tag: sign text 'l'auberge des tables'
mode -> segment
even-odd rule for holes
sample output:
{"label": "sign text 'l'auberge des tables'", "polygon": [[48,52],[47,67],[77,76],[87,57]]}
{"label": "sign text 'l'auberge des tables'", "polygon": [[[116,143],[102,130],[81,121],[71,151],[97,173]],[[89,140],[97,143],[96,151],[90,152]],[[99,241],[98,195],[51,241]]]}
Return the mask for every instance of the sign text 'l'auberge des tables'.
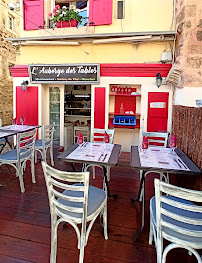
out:
{"label": "sign text 'l'auberge des tables'", "polygon": [[81,64],[73,65],[75,64],[55,65],[40,65],[42,64],[35,65],[31,64],[33,65],[29,65],[29,70],[30,82],[33,83],[40,83],[51,84],[49,83],[58,84],[98,84],[100,80],[100,65],[98,64]]}

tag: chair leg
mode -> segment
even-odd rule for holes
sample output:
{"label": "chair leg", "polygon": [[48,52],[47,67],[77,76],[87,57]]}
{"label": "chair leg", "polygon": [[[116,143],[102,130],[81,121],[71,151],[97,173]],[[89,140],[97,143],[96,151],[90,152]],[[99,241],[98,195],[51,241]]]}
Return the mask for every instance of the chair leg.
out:
{"label": "chair leg", "polygon": [[32,183],[36,183],[35,172],[34,159],[34,155],[31,159],[31,167],[32,179]]}
{"label": "chair leg", "polygon": [[35,163],[37,163],[37,153],[36,149],[34,153],[35,157]]}
{"label": "chair leg", "polygon": [[153,234],[152,221],[151,216],[150,219],[150,226],[149,239],[149,244],[152,245],[153,239]]}
{"label": "chair leg", "polygon": [[17,168],[16,172],[17,171],[20,184],[20,188],[22,193],[26,192],[25,191],[23,179],[23,171],[22,173],[23,168],[21,166],[20,168]]}
{"label": "chair leg", "polygon": [[95,179],[95,166],[92,166],[93,175],[93,179]]}
{"label": "chair leg", "polygon": [[110,181],[110,168],[111,167],[107,166],[107,180]]}
{"label": "chair leg", "polygon": [[104,236],[107,241],[108,237],[107,224],[107,203],[106,203],[104,208],[103,211],[103,220],[104,232]]}
{"label": "chair leg", "polygon": [[57,220],[56,216],[52,216],[51,219],[51,248],[50,263],[56,263],[57,249]]}
{"label": "chair leg", "polygon": [[51,165],[54,166],[53,153],[53,146],[51,146],[50,149],[50,153],[51,161]]}
{"label": "chair leg", "polygon": [[81,238],[80,250],[79,259],[79,263],[83,263],[84,257],[84,252],[85,244],[85,240],[83,236]]}

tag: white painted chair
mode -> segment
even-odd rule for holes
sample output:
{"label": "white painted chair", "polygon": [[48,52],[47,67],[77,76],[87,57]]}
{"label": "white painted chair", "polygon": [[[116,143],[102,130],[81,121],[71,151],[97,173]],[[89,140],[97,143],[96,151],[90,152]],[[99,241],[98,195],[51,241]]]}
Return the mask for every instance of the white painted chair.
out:
{"label": "white painted chair", "polygon": [[[143,130],[142,134],[142,138],[144,135],[148,140],[149,147],[153,147],[158,145],[158,147],[167,147],[168,139],[168,133],[150,132],[144,132]],[[160,180],[163,181],[163,180],[168,183],[169,183],[169,175],[162,172],[156,171],[150,171],[146,173],[145,172],[145,177],[150,173],[156,173],[160,175]],[[142,170],[140,170],[140,181],[142,177]],[[142,199],[143,192],[142,192],[140,198],[141,201]],[[144,189],[144,187],[142,188]]]}
{"label": "white painted chair", "polygon": [[[49,199],[51,218],[51,250],[50,263],[56,263],[57,247],[57,230],[59,223],[66,222],[73,226],[76,232],[78,240],[78,250],[80,248],[79,263],[83,263],[84,255],[84,249],[87,243],[90,231],[99,213],[103,215],[104,237],[108,240],[107,227],[107,195],[103,190],[89,185],[89,172],[66,172],[57,170],[42,161],[42,165],[45,177]],[[78,224],[81,224],[81,232],[79,229]],[[87,227],[87,222],[89,223]]]}
{"label": "white painted chair", "polygon": [[143,130],[142,134],[142,138],[143,136],[147,137],[149,145],[149,147],[155,146],[158,145],[160,147],[167,147],[168,137],[168,132],[163,133],[157,132],[144,132]]}
{"label": "white painted chair", "polygon": [[[109,143],[113,144],[114,139],[115,129],[98,129],[94,128],[93,130],[92,128],[91,135],[91,142],[98,142],[102,143],[104,139],[104,137],[105,131],[109,136]],[[107,180],[110,181],[110,167],[107,167]],[[95,179],[95,166],[92,166],[93,174],[93,179]]]}
{"label": "white painted chair", "polygon": [[50,149],[51,165],[54,166],[53,153],[53,139],[54,129],[55,123],[54,123],[50,125],[46,125],[42,127],[42,139],[40,139],[36,140],[35,145],[35,163],[37,160],[37,152],[39,152],[41,154],[43,161],[47,162],[46,161],[47,153],[48,149]]}
{"label": "white painted chair", "polygon": [[[183,248],[188,250],[190,254],[194,254],[197,259],[198,263],[202,263],[201,257],[195,249],[202,249],[202,206],[197,205],[192,202],[202,202],[202,192],[200,191],[191,190],[178,187],[168,184],[157,179],[155,179],[155,196],[150,201],[150,229],[149,244],[151,244],[154,236],[154,238],[157,254],[157,263],[165,263],[167,254],[169,251],[175,248]],[[164,250],[163,248],[163,238],[171,242]]]}
{"label": "white painted chair", "polygon": [[37,130],[35,128],[34,130],[17,134],[17,145],[16,149],[7,152],[2,154],[0,154],[0,166],[4,164],[10,165],[14,167],[16,170],[16,175],[19,179],[21,191],[22,193],[25,192],[24,184],[23,179],[23,174],[26,167],[26,163],[28,160],[32,163],[31,164],[32,182],[35,183],[36,182],[35,178],[34,163],[34,149],[36,134]]}

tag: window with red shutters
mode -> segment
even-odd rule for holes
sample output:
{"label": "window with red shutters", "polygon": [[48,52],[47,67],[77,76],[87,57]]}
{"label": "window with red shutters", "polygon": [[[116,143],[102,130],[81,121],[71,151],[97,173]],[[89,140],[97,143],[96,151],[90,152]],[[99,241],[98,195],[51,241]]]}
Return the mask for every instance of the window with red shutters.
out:
{"label": "window with red shutters", "polygon": [[24,15],[24,30],[34,30],[44,28],[44,0],[25,0],[23,1]]}
{"label": "window with red shutters", "polygon": [[89,3],[89,25],[105,25],[112,24],[112,10],[113,0],[90,0]]}

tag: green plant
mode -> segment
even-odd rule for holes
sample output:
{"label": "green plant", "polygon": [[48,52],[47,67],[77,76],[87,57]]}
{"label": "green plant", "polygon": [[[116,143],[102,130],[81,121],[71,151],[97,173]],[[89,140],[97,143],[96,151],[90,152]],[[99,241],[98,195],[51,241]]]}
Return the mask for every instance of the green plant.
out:
{"label": "green plant", "polygon": [[58,5],[57,4],[55,8],[51,13],[47,14],[52,18],[53,18],[54,24],[55,22],[66,21],[77,20],[80,25],[82,22],[82,16],[79,15],[79,12],[78,12],[74,10],[72,4],[69,9],[65,6],[61,7]]}

